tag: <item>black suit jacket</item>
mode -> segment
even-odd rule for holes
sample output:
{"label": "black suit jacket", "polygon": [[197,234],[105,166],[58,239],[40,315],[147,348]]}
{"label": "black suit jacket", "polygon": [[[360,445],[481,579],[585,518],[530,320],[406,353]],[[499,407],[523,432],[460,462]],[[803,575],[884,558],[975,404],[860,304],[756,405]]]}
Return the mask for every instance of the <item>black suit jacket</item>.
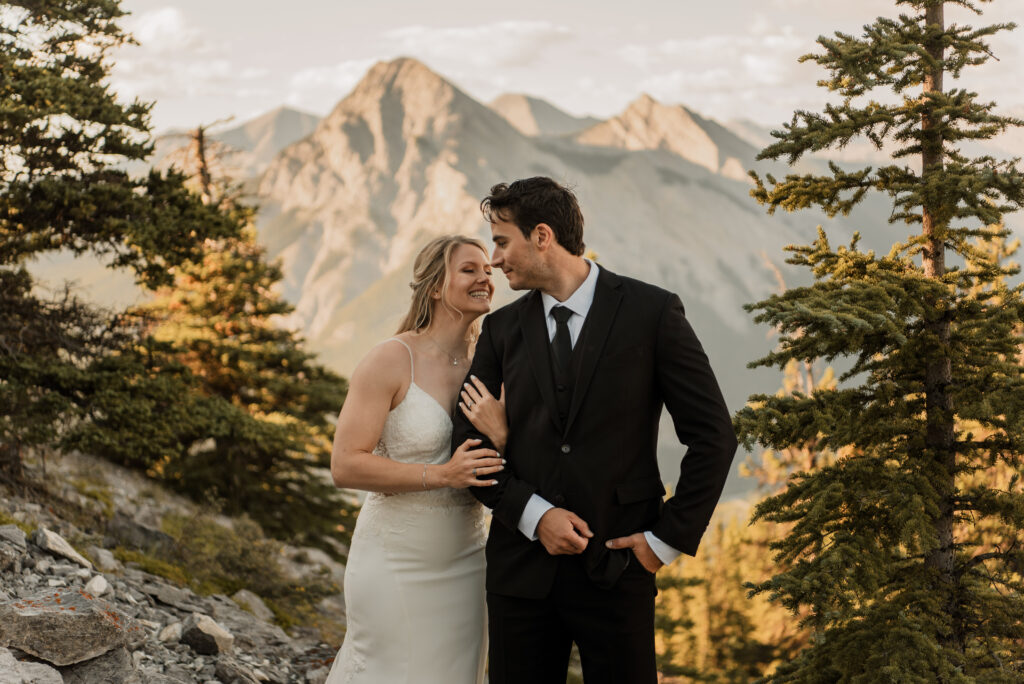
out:
{"label": "black suit jacket", "polygon": [[[505,383],[509,436],[504,453],[507,468],[496,476],[499,485],[472,489],[475,496],[494,511],[487,546],[487,589],[497,594],[540,599],[549,593],[559,561],[538,542],[527,539],[516,527],[526,504],[533,493],[584,518],[594,533],[582,557],[587,574],[598,586],[611,588],[632,558],[632,550],[607,550],[605,540],[650,529],[661,540],[687,554],[694,554],[719,498],[737,446],[730,416],[705,354],[686,318],[679,298],[666,290],[600,269],[594,299],[574,349],[575,384],[567,420],[560,421],[550,360],[550,346],[540,293],[534,290],[485,318],[470,372],[482,380],[496,397]],[[664,490],[656,456],[659,421],[663,405],[669,409],[679,440],[689,447],[682,463],[679,481],[673,496],[663,503]],[[485,439],[458,410],[453,429],[453,449],[469,438]]]}

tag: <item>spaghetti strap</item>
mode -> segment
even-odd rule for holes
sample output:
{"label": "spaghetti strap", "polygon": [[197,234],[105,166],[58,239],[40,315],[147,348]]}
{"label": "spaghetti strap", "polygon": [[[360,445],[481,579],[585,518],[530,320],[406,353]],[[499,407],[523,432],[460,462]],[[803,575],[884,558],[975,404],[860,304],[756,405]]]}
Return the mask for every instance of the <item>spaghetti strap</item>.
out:
{"label": "spaghetti strap", "polygon": [[410,360],[411,378],[411,382],[415,383],[414,367],[413,354],[411,348],[407,343],[400,339],[396,337],[392,337],[384,341],[395,341],[399,343],[406,348],[409,353]]}

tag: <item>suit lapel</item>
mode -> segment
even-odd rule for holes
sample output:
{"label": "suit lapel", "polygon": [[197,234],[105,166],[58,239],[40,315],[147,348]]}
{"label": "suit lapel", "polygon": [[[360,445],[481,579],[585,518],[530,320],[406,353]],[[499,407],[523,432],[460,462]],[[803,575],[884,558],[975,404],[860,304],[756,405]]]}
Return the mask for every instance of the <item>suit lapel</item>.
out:
{"label": "suit lapel", "polygon": [[568,419],[563,434],[568,433],[579,410],[593,376],[622,298],[619,277],[601,267],[599,273],[593,301],[580,336],[582,347]]}
{"label": "suit lapel", "polygon": [[530,363],[530,366],[554,425],[561,434],[563,427],[558,417],[558,410],[554,390],[554,383],[550,365],[549,338],[540,293],[534,290],[530,298],[520,310],[519,315]]}

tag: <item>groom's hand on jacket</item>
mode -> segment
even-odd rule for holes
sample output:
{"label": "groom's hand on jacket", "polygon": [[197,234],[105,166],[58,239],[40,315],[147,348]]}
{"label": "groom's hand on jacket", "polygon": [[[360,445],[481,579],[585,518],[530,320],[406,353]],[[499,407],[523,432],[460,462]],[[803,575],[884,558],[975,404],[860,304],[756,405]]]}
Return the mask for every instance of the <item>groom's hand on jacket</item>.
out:
{"label": "groom's hand on jacket", "polygon": [[607,547],[613,549],[623,549],[627,548],[631,549],[637,561],[650,573],[656,573],[664,564],[653,551],[648,543],[644,533],[637,533],[625,537],[621,537],[609,540],[605,543]]}
{"label": "groom's hand on jacket", "polygon": [[565,555],[580,554],[586,549],[589,539],[594,535],[585,521],[573,512],[560,508],[550,508],[541,518],[537,525],[537,536],[549,554],[554,555]]}

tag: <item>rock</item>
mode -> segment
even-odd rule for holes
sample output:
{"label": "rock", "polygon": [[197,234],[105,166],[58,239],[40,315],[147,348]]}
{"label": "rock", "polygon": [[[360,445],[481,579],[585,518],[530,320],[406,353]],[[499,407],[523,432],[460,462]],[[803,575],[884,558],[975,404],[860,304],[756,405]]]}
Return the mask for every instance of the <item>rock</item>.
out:
{"label": "rock", "polygon": [[330,671],[330,667],[322,667],[306,672],[306,680],[307,684],[324,684]]}
{"label": "rock", "polygon": [[175,622],[168,625],[161,630],[158,635],[158,641],[163,642],[170,642],[175,643],[180,641],[181,639],[183,629],[181,622]]}
{"label": "rock", "polygon": [[18,661],[8,649],[0,647],[0,684],[63,684],[63,680],[59,671],[42,663]]}
{"label": "rock", "polygon": [[174,547],[174,541],[171,536],[159,530],[140,523],[133,519],[121,513],[116,513],[107,526],[107,533],[122,544],[128,547],[147,551],[162,550],[168,550]]}
{"label": "rock", "polygon": [[[13,544],[6,541],[0,541],[0,572],[6,572],[10,569],[14,568],[19,561],[26,556],[25,550]],[[18,573],[18,570],[13,571]]]}
{"label": "rock", "polygon": [[345,598],[343,593],[338,593],[323,598],[315,605],[319,613],[340,621],[344,621],[346,617],[346,611]]}
{"label": "rock", "polygon": [[5,541],[21,549],[27,549],[26,535],[20,528],[12,524],[0,525],[0,541]]}
{"label": "rock", "polygon": [[143,592],[151,596],[160,602],[187,612],[203,612],[202,600],[191,591],[160,582],[150,582],[140,587]]}
{"label": "rock", "polygon": [[266,623],[256,618],[251,614],[241,609],[231,600],[221,596],[211,596],[208,600],[213,604],[212,615],[218,623],[228,629],[235,636],[236,646],[246,651],[258,651],[273,647],[282,646],[290,643],[291,639],[276,625]]}
{"label": "rock", "polygon": [[179,679],[170,677],[160,673],[143,671],[141,674],[141,684],[188,684],[192,679]]}
{"label": "rock", "polygon": [[188,669],[179,663],[169,665],[165,670],[164,674],[173,681],[178,682],[186,682],[190,683],[194,681],[193,672]]}
{"label": "rock", "polygon": [[53,563],[48,559],[41,559],[36,562],[35,567],[36,571],[41,574],[48,574],[53,566]]}
{"label": "rock", "polygon": [[215,655],[219,653],[227,653],[232,650],[234,642],[234,636],[218,624],[209,616],[199,613],[193,613],[182,623],[182,631],[181,642],[187,644],[197,653],[207,655]]}
{"label": "rock", "polygon": [[140,678],[133,661],[127,650],[123,647],[112,650],[105,654],[98,657],[69,667],[61,668],[64,684],[96,684],[102,682],[116,682],[120,684],[139,684]]}
{"label": "rock", "polygon": [[88,555],[93,559],[97,568],[104,572],[118,572],[122,569],[122,565],[109,550],[96,546],[91,546],[87,548]]}
{"label": "rock", "polygon": [[278,559],[280,569],[287,579],[294,581],[303,581],[311,576],[329,576],[340,588],[344,582],[345,565],[336,561],[323,550],[312,547],[295,547],[285,544],[282,548],[282,554]]}
{"label": "rock", "polygon": [[58,534],[45,528],[39,528],[32,534],[32,541],[38,546],[56,555],[63,557],[76,563],[86,568],[92,569],[92,563],[79,554],[65,539]]}
{"label": "rock", "polygon": [[215,674],[218,680],[224,684],[259,684],[260,681],[254,672],[238,661],[229,657],[220,657],[216,663]]}
{"label": "rock", "polygon": [[103,595],[109,592],[111,588],[105,577],[102,575],[96,575],[86,584],[85,589],[86,592],[98,597]]}
{"label": "rock", "polygon": [[254,593],[246,589],[241,589],[230,598],[243,609],[251,613],[258,618],[266,622],[272,622],[274,618],[273,612],[265,605],[260,597]]}
{"label": "rock", "polygon": [[58,666],[67,666],[97,657],[115,648],[121,647],[145,636],[143,630],[131,618],[116,610],[105,601],[91,597],[80,590],[62,589],[8,602],[0,605],[0,646],[13,647]]}

